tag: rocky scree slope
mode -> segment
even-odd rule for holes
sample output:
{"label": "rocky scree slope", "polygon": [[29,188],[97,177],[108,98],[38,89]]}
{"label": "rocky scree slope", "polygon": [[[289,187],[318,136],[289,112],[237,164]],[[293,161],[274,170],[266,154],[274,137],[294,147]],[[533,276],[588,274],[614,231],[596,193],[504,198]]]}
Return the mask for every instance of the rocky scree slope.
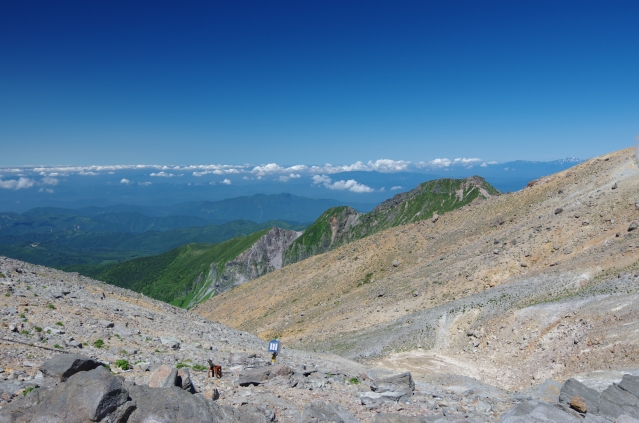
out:
{"label": "rocky scree slope", "polygon": [[[381,368],[369,368],[334,355],[294,350],[285,343],[276,365],[271,367],[264,340],[134,292],[70,273],[0,257],[0,363],[0,422],[75,421],[130,422],[144,421],[169,422],[276,422],[289,423],[328,421],[390,423],[394,422],[415,423],[439,421],[491,422],[520,401],[502,390],[465,377],[453,377],[432,382],[413,381],[409,374],[392,372]],[[223,366],[222,379],[208,379],[205,372],[207,359]]]}
{"label": "rocky scree slope", "polygon": [[277,335],[299,347],[335,352],[354,359],[430,375],[448,372],[466,375],[509,389],[522,389],[550,377],[560,380],[575,374],[598,369],[620,370],[637,366],[639,343],[634,332],[638,313],[636,285],[639,233],[636,229],[639,216],[639,169],[632,148],[586,161],[574,168],[540,179],[522,191],[478,201],[438,217],[383,231],[268,274],[201,304],[194,311],[266,338]]}
{"label": "rocky scree slope", "polygon": [[501,193],[479,176],[473,176],[463,179],[440,179],[423,183],[413,190],[398,194],[382,203],[369,213],[360,213],[349,207],[337,207],[329,209],[304,231],[303,235],[291,244],[285,255],[285,264],[293,263],[330,250],[342,245],[389,228],[430,218],[467,205],[478,199],[488,199]]}
{"label": "rocky scree slope", "polygon": [[140,258],[119,264],[98,276],[98,279],[111,284],[133,290],[180,307],[189,308],[217,293],[226,291],[234,286],[282,267],[282,252],[299,236],[299,232],[275,227],[213,245],[199,244],[189,244],[156,256]]}

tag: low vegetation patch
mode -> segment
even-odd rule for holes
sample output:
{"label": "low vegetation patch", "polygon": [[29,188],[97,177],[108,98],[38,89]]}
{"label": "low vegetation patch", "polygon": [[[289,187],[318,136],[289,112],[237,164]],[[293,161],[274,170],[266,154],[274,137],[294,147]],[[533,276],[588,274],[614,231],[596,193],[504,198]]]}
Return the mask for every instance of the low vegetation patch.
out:
{"label": "low vegetation patch", "polygon": [[127,370],[131,368],[130,364],[129,363],[126,359],[120,359],[115,362],[115,366],[123,370]]}

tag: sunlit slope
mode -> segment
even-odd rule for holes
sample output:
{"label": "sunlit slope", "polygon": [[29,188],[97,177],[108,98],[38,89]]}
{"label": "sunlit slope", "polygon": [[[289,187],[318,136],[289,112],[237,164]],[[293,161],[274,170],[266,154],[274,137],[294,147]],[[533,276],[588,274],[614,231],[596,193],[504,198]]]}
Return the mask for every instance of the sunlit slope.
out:
{"label": "sunlit slope", "polygon": [[[417,344],[432,345],[437,318],[469,311],[458,302],[468,297],[482,303],[481,307],[514,307],[521,302],[544,301],[581,286],[575,279],[594,284],[595,276],[633,265],[637,259],[637,250],[631,247],[639,231],[628,231],[630,225],[637,217],[636,203],[639,199],[639,172],[633,150],[627,149],[587,161],[575,167],[541,179],[531,187],[518,192],[473,202],[439,217],[388,229],[286,267],[209,300],[196,308],[197,313],[235,327],[254,332],[264,338],[279,336],[286,342],[334,351],[354,357],[385,354],[395,350],[416,348]],[[526,297],[520,299],[515,292],[499,298],[485,297],[496,287],[513,283],[533,275],[554,274],[567,271],[571,276],[555,286],[525,292]],[[415,322],[431,310],[437,310],[437,316],[417,327]]]}

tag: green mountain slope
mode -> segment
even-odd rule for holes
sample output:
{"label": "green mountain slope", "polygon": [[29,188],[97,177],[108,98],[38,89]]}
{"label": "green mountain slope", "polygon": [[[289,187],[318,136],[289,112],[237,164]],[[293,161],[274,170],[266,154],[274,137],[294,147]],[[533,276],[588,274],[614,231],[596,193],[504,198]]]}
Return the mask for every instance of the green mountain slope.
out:
{"label": "green mountain slope", "polygon": [[155,256],[139,258],[104,268],[91,276],[108,283],[133,290],[180,307],[191,307],[217,293],[230,289],[234,286],[255,278],[281,267],[283,251],[300,235],[296,232],[275,227],[256,232],[246,236],[237,237],[215,245],[205,244],[188,244]]}
{"label": "green mountain slope", "polygon": [[156,256],[143,257],[121,263],[96,277],[100,280],[118,286],[140,292],[150,297],[179,306],[185,305],[200,287],[204,285],[212,267],[220,268],[251,246],[269,230],[267,229],[242,237],[237,237],[215,245],[203,244],[188,244]]}
{"label": "green mountain slope", "polygon": [[293,242],[285,253],[284,260],[286,265],[329,250],[343,244],[389,228],[425,219],[431,218],[436,214],[442,214],[470,203],[478,199],[485,199],[499,194],[500,192],[480,177],[474,176],[463,179],[440,179],[423,183],[411,191],[399,194],[379,205],[372,212],[361,214],[349,207],[336,207],[328,210],[306,229],[303,235]]}

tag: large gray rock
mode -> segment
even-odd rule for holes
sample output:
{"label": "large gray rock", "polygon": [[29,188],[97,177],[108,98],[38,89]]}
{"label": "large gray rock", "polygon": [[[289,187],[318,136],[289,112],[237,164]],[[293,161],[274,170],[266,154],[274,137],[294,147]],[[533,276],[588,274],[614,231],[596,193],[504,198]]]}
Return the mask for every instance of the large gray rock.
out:
{"label": "large gray rock", "polygon": [[639,397],[639,376],[633,376],[628,374],[624,374],[622,380],[619,382],[618,386],[622,389],[632,394],[637,397]]}
{"label": "large gray rock", "polygon": [[636,408],[639,402],[639,398],[628,392],[613,384],[600,394],[599,414],[608,417],[616,418],[624,414],[626,414],[636,418],[639,417],[639,410]]}
{"label": "large gray rock", "polygon": [[242,386],[259,385],[270,379],[280,376],[288,377],[293,374],[292,368],[278,363],[277,365],[261,367],[261,368],[250,369],[240,374],[239,381],[239,385]]}
{"label": "large gray rock", "polygon": [[351,414],[338,404],[327,404],[323,401],[315,401],[317,402],[310,403],[305,406],[302,416],[302,421],[305,423],[358,423],[358,420]]}
{"label": "large gray rock", "polygon": [[77,354],[60,354],[46,361],[40,368],[40,370],[45,377],[50,377],[62,382],[66,380],[73,375],[79,372],[85,371],[89,371],[101,366],[101,363],[91,358]]}
{"label": "large gray rock", "polygon": [[147,423],[151,422],[162,423],[183,422],[204,423],[234,421],[227,415],[232,413],[225,413],[217,403],[206,400],[203,396],[191,394],[177,387],[155,389],[142,385],[137,385],[129,388],[129,395],[136,405],[135,409],[128,418],[127,423]]}
{"label": "large gray rock", "polygon": [[600,396],[598,392],[593,389],[589,388],[575,379],[570,378],[565,382],[560,392],[559,398],[559,402],[564,404],[569,405],[575,396],[583,398],[587,404],[587,413],[598,414]]}
{"label": "large gray rock", "polygon": [[529,401],[525,401],[521,403],[507,412],[500,418],[499,423],[537,423],[541,422],[566,423],[581,423],[580,419],[563,411],[558,408],[543,402],[533,400]]}
{"label": "large gray rock", "polygon": [[395,403],[400,401],[404,401],[409,398],[409,394],[405,392],[387,391],[382,393],[378,392],[360,392],[359,394],[360,400],[363,405],[377,405],[385,403],[391,402]]}
{"label": "large gray rock", "polygon": [[413,380],[410,371],[396,375],[390,376],[372,381],[370,385],[371,390],[378,393],[389,392],[402,392],[406,394],[412,394],[415,388],[415,384]]}
{"label": "large gray rock", "polygon": [[190,372],[188,368],[182,368],[177,371],[176,386],[180,387],[184,390],[191,393],[195,393],[195,388],[190,377]]}
{"label": "large gray rock", "polygon": [[178,369],[169,366],[164,364],[154,370],[151,374],[149,383],[149,387],[154,388],[168,388],[177,385],[177,381]]}
{"label": "large gray rock", "polygon": [[80,423],[100,421],[110,414],[117,414],[117,409],[127,403],[128,393],[120,380],[114,376],[105,368],[101,366],[89,371],[77,373],[69,378],[65,383],[61,383],[50,390],[37,389],[29,394],[24,400],[12,402],[10,409],[1,411],[0,422],[31,422]]}

